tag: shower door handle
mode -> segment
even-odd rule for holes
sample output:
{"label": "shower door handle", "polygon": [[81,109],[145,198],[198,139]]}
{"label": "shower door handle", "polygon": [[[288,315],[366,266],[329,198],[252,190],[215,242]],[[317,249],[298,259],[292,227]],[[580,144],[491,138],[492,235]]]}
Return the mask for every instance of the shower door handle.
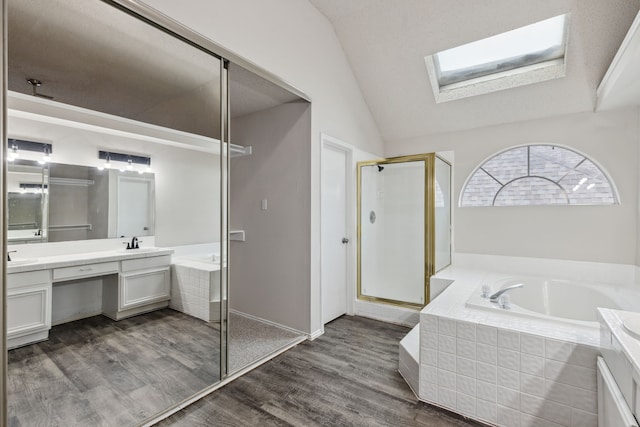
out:
{"label": "shower door handle", "polygon": [[343,236],[342,243],[344,244],[348,244],[350,240],[348,238],[344,237]]}

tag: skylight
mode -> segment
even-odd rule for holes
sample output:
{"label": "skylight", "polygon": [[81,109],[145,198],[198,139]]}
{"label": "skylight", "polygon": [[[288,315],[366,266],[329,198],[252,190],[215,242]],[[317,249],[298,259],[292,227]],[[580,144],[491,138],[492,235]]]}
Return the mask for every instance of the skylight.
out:
{"label": "skylight", "polygon": [[[465,87],[476,86],[474,90],[464,90],[462,96],[442,97],[438,102],[480,94],[564,76],[564,60],[566,48],[566,32],[567,15],[561,15],[487,38],[436,53],[425,58],[432,82],[437,88],[440,94]],[[513,82],[503,81],[498,84],[491,84],[490,80],[510,78],[514,76],[520,76],[512,78]],[[538,70],[555,67],[555,71],[546,70],[541,72]]]}

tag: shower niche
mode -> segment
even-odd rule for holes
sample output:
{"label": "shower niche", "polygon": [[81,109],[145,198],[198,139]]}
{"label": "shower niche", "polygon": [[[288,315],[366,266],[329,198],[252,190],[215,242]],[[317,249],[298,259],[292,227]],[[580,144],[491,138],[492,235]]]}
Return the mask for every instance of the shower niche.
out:
{"label": "shower niche", "polygon": [[451,164],[433,153],[362,162],[358,163],[357,175],[358,195],[358,299],[368,301],[387,303],[417,309],[424,307],[433,297],[429,279],[438,271],[449,265],[451,261],[451,240],[450,235],[451,213]]}

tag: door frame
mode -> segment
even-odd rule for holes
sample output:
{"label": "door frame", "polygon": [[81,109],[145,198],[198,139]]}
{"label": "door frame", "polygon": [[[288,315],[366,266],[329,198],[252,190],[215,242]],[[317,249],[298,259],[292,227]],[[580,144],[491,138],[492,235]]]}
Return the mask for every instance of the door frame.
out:
{"label": "door frame", "polygon": [[[324,133],[320,133],[321,147],[320,172],[320,241],[320,305],[321,309],[320,312],[322,317],[323,288],[322,290],[322,243],[322,196],[323,192],[322,183],[322,175],[325,158],[325,151],[326,147],[339,150],[345,152],[347,170],[345,171],[346,183],[346,219],[345,223],[347,236],[350,240],[346,255],[346,305],[347,315],[353,315],[355,311],[356,284],[356,272],[355,268],[356,250],[356,240],[355,197],[355,166],[353,160],[353,147],[341,140]],[[322,327],[324,333],[324,319],[321,319]]]}

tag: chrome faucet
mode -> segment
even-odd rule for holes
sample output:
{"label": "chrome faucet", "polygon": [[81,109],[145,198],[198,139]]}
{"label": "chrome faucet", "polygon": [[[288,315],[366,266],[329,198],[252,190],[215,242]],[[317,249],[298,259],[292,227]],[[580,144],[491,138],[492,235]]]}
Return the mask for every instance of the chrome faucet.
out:
{"label": "chrome faucet", "polygon": [[512,290],[513,289],[525,287],[523,283],[518,283],[520,284],[515,284],[502,289],[496,292],[489,297],[491,302],[496,303],[497,303],[500,296],[508,291]]}
{"label": "chrome faucet", "polygon": [[12,253],[16,253],[18,251],[14,250],[12,251],[8,251],[7,254],[7,261],[12,261],[11,258],[10,254]]}

